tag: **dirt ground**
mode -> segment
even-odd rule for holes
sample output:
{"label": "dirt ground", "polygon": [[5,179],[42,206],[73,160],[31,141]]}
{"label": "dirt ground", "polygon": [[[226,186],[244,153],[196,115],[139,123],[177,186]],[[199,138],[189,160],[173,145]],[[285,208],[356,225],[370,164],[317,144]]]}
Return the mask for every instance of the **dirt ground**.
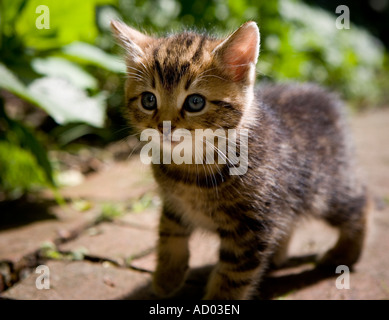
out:
{"label": "dirt ground", "polygon": [[[155,266],[155,247],[160,204],[149,168],[141,163],[134,155],[130,160],[109,163],[74,186],[62,189],[63,195],[69,200],[66,206],[58,206],[49,195],[14,203],[0,203],[0,299],[156,299],[150,288],[151,276]],[[268,271],[254,299],[341,299],[389,299],[389,109],[381,109],[352,116],[351,127],[355,139],[361,174],[365,177],[374,198],[375,207],[369,218],[369,231],[363,255],[351,273],[324,272],[315,268],[311,258],[313,254],[322,253],[333,245],[336,238],[336,231],[317,221],[308,221],[302,224],[294,235],[288,254],[289,259],[284,268]],[[191,271],[184,287],[173,299],[201,299],[208,274],[217,260],[218,240],[216,236],[197,231],[191,239]],[[43,265],[45,269],[37,269],[37,265]]]}

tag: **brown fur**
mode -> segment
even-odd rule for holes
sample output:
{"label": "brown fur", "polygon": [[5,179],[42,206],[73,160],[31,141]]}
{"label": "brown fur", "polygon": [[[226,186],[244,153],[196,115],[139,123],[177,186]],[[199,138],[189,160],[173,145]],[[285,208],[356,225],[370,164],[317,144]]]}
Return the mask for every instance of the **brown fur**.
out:
{"label": "brown fur", "polygon": [[[113,22],[114,33],[127,51],[128,78],[125,86],[127,118],[137,131],[149,128],[161,129],[162,121],[171,120],[172,128],[201,129],[249,129],[249,168],[244,175],[229,175],[229,164],[200,165],[190,164],[153,164],[152,168],[159,187],[163,205],[159,231],[158,264],[153,283],[156,293],[164,296],[174,294],[183,283],[188,266],[188,238],[195,227],[203,227],[215,232],[221,237],[220,260],[209,279],[204,299],[246,299],[250,297],[273,254],[280,263],[293,226],[300,217],[309,215],[324,219],[341,230],[338,244],[321,261],[322,265],[353,264],[359,259],[364,238],[367,201],[365,189],[357,179],[342,106],[338,99],[326,91],[314,85],[265,86],[254,91],[254,75],[259,39],[253,23],[245,24],[226,40],[188,32],[161,38],[151,38],[117,22]],[[198,92],[206,98],[206,110],[197,114],[189,114],[181,108],[185,97]],[[144,91],[156,93],[159,108],[151,112],[145,112],[140,105],[140,97]]]}

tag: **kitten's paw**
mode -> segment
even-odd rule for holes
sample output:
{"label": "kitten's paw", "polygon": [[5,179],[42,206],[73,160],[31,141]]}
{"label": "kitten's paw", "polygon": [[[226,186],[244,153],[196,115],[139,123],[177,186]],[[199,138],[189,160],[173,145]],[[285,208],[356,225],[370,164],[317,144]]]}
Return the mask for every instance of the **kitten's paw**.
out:
{"label": "kitten's paw", "polygon": [[337,249],[338,248],[335,248],[330,250],[326,253],[318,260],[317,265],[320,268],[326,269],[331,268],[331,269],[335,268],[340,265],[345,265],[349,267],[350,268],[358,261],[359,257],[359,252],[353,252],[351,249],[349,252],[345,252]]}
{"label": "kitten's paw", "polygon": [[156,271],[153,277],[153,281],[152,286],[154,292],[157,296],[166,298],[170,297],[177,293],[182,287],[185,281],[185,273],[181,274],[172,272],[160,272]]}

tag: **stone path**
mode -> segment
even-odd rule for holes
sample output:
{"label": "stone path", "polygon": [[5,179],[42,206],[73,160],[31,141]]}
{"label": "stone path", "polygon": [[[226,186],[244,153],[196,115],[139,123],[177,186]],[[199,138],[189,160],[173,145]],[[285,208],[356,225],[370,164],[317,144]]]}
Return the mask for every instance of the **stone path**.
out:
{"label": "stone path", "polygon": [[[0,298],[5,299],[156,299],[150,288],[151,274],[155,267],[155,250],[159,213],[159,204],[152,178],[148,167],[140,163],[136,156],[129,161],[116,163],[104,170],[89,176],[81,185],[63,190],[63,194],[70,200],[68,205],[60,207],[48,197],[41,199],[31,199],[22,203],[0,204]],[[354,117],[352,123],[358,149],[358,157],[376,200],[376,207],[370,218],[370,225],[366,249],[361,260],[350,275],[350,289],[336,289],[336,272],[329,274],[315,269],[313,264],[302,258],[329,249],[336,239],[336,231],[318,221],[307,221],[296,231],[289,250],[290,260],[285,268],[271,271],[266,275],[257,298],[268,299],[389,299],[389,146],[387,140],[389,136],[389,110],[380,110]],[[183,289],[175,298],[201,298],[208,274],[217,260],[218,240],[216,236],[196,231],[191,240],[191,271]],[[38,265],[46,265],[49,271],[50,289],[37,289],[37,281],[43,276],[35,271]],[[85,204],[80,206],[80,199],[86,200]]]}

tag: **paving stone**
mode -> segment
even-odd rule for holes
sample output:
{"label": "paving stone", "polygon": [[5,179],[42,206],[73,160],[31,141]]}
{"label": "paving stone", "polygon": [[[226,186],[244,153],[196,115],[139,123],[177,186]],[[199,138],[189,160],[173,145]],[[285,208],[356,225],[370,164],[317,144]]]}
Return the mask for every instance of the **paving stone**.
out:
{"label": "paving stone", "polygon": [[[357,266],[357,273],[371,277],[375,281],[371,281],[372,284],[377,283],[386,294],[385,299],[389,299],[389,235],[388,231],[389,225],[389,207],[382,211],[373,211],[370,227],[368,231],[367,243],[360,262]],[[357,285],[358,281],[354,281],[354,284]]]}
{"label": "paving stone", "polygon": [[120,225],[125,225],[130,226],[141,229],[146,229],[156,231],[157,233],[160,215],[160,208],[153,208],[151,209],[147,209],[139,213],[133,212],[124,215],[124,216],[114,220],[114,223]]}
{"label": "paving stone", "polygon": [[349,289],[339,289],[336,285],[336,276],[329,279],[319,281],[312,286],[307,286],[294,291],[283,298],[290,300],[375,300],[388,299],[389,295],[375,278],[365,274],[357,273],[352,273],[350,276],[350,285]]}
{"label": "paving stone", "polygon": [[[64,239],[72,237],[93,223],[98,215],[99,209],[96,207],[86,212],[79,212],[74,210],[69,206],[60,207],[56,204],[51,204],[45,207],[36,208],[35,206],[31,207],[30,204],[24,204],[19,207],[15,206],[11,211],[1,212],[2,217],[8,221],[5,224],[1,224],[0,233],[0,261],[6,261],[12,264],[14,269],[20,269],[25,263],[25,258],[38,250],[44,242],[54,242],[60,239]],[[41,210],[38,214],[39,218],[35,220],[23,220],[29,215],[34,216],[37,210]],[[15,219],[8,216],[14,216]],[[17,220],[17,224],[13,223]]]}
{"label": "paving stone", "polygon": [[368,183],[369,188],[375,196],[389,198],[389,172],[388,168],[389,160],[389,151],[388,144],[389,128],[388,124],[389,114],[387,109],[379,109],[361,114],[352,118],[351,125],[353,132],[353,137],[355,141],[358,161],[360,163],[361,175],[365,177]]}
{"label": "paving stone", "polygon": [[87,176],[84,182],[76,186],[68,187],[61,190],[61,194],[66,197],[73,198],[79,198],[94,199],[100,201],[126,201],[130,199],[138,198],[147,192],[155,190],[155,183],[149,166],[144,164],[140,161],[139,156],[134,156],[128,161],[115,163],[108,167],[96,173],[91,174]]}
{"label": "paving stone", "polygon": [[296,227],[295,231],[294,231],[289,245],[288,254],[289,257],[300,256],[306,256],[316,254],[322,254],[332,247],[336,243],[338,234],[337,230],[331,227],[322,221],[313,219],[308,219],[306,220],[300,221]]}
{"label": "paving stone", "polygon": [[59,245],[58,249],[61,251],[76,251],[85,248],[88,256],[114,261],[119,264],[124,266],[129,258],[150,252],[156,245],[157,233],[150,230],[144,230],[126,226],[122,226],[111,223],[102,223],[94,227],[88,229],[76,239],[63,244]]}
{"label": "paving stone", "polygon": [[46,263],[49,270],[50,289],[44,289],[38,290],[36,286],[36,282],[40,274],[33,273],[25,279],[20,282],[0,295],[1,297],[11,299],[46,300],[60,300],[64,299],[75,300],[87,300],[91,299],[98,300],[123,299],[128,297],[139,288],[147,286],[150,281],[150,275],[145,273],[136,272],[128,269],[113,267],[105,267],[101,264],[93,263],[85,261],[68,262],[64,261],[50,261]]}

